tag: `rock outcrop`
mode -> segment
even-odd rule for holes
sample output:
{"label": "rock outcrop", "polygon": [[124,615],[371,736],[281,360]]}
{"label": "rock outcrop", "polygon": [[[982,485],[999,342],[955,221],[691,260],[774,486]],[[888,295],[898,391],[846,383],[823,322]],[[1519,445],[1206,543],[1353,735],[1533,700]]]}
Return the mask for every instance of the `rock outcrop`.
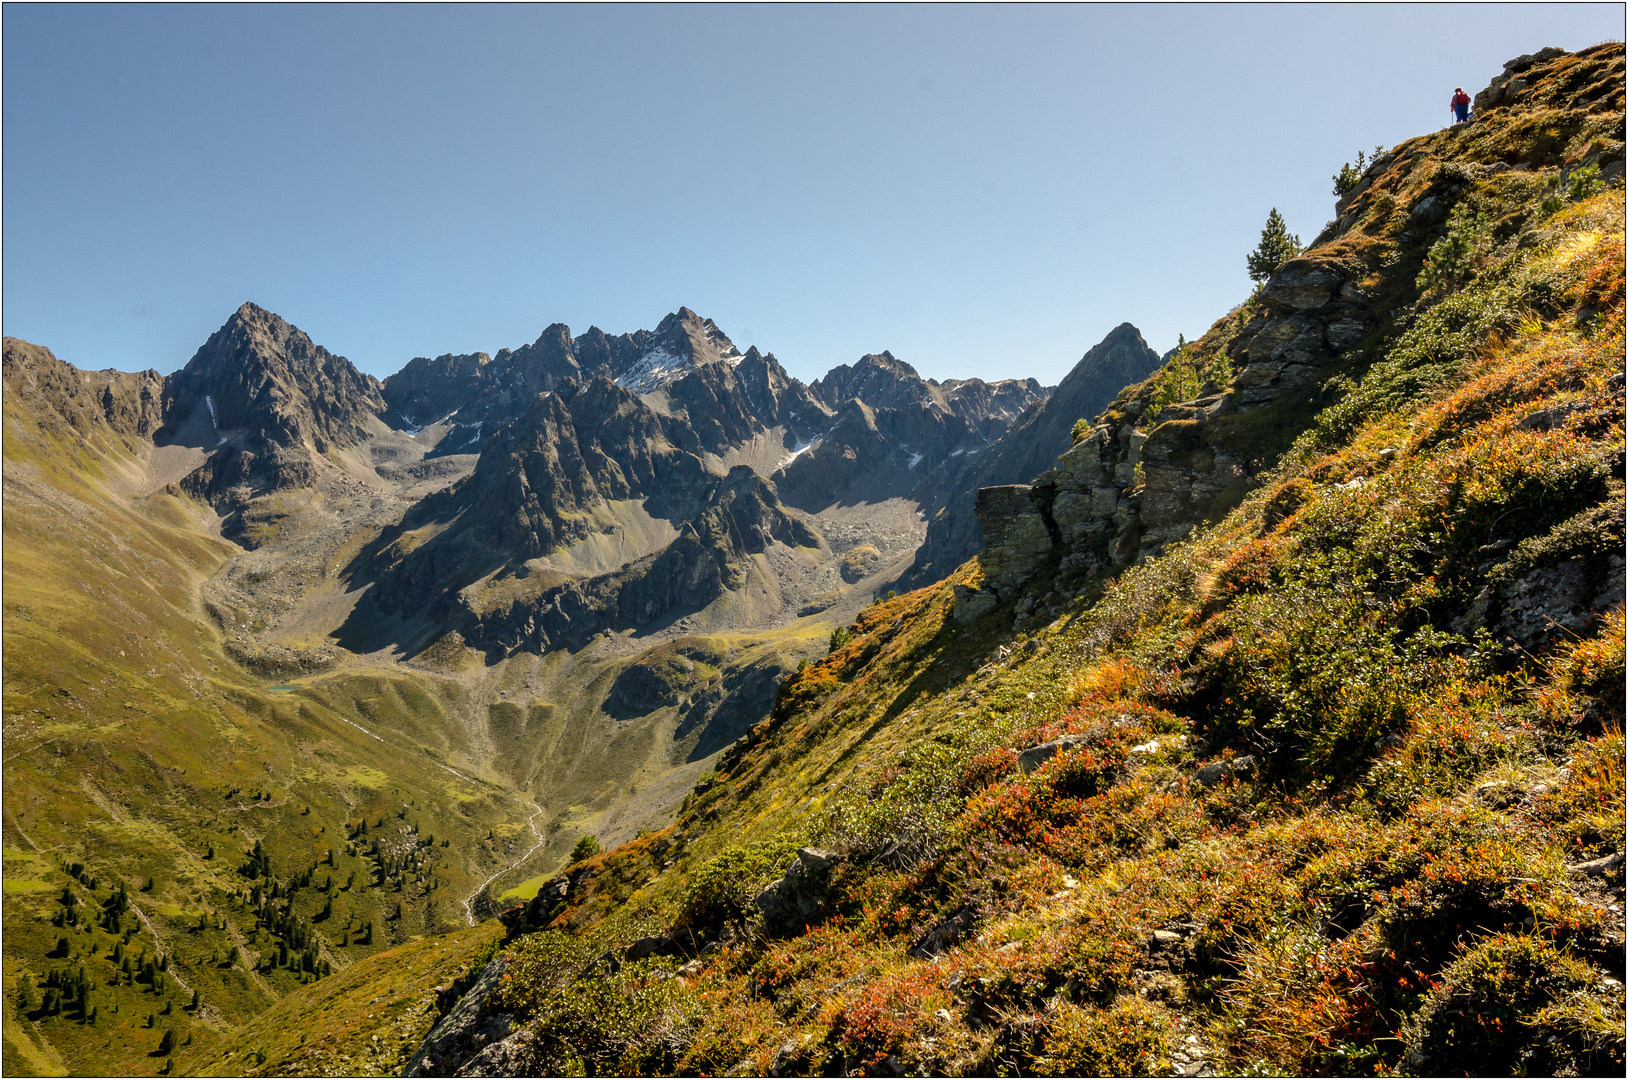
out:
{"label": "rock outcrop", "polygon": [[[1100,343],[1087,352],[1047,399],[1031,401],[1000,438],[976,455],[949,492],[942,509],[933,515],[912,569],[900,580],[905,587],[919,587],[941,579],[978,551],[984,540],[974,508],[975,494],[980,487],[1028,482],[1049,467],[1071,445],[1071,431],[1077,421],[1098,415],[1125,386],[1143,381],[1160,363],[1159,355],[1149,348],[1135,327],[1127,323],[1111,331]],[[965,394],[970,388],[957,385],[951,394]]]}
{"label": "rock outcrop", "polygon": [[[1605,47],[1574,54],[1545,52],[1517,60],[1505,75],[1520,74],[1483,99],[1489,108],[1539,109],[1556,100],[1584,103],[1568,113],[1542,113],[1567,136],[1526,141],[1518,153],[1495,141],[1463,151],[1464,161],[1429,135],[1415,138],[1382,155],[1336,208],[1337,218],[1305,253],[1280,265],[1250,301],[1216,323],[1192,348],[1205,357],[1223,353],[1234,369],[1231,379],[1191,400],[1157,407],[1157,378],[1123,390],[1085,436],[1036,477],[1023,497],[1001,492],[980,503],[978,518],[987,538],[982,586],[962,592],[956,618],[974,619],[1017,597],[1019,625],[1036,604],[1076,594],[1127,565],[1158,554],[1206,520],[1218,520],[1245,496],[1300,432],[1393,345],[1405,319],[1418,318],[1419,268],[1431,246],[1446,233],[1446,219],[1472,183],[1511,169],[1565,169],[1556,149],[1585,131],[1606,130],[1612,113],[1624,107],[1619,65],[1594,61]],[[1570,590],[1582,604],[1613,570],[1603,564],[1585,583],[1568,581],[1564,569],[1535,569],[1532,588],[1547,593]],[[1526,594],[1512,582],[1496,599],[1516,641],[1525,633]],[[1585,156],[1604,166],[1623,160],[1623,143],[1599,137]],[[916,582],[951,529],[935,521],[918,563]],[[1002,441],[1030,438],[1026,417]],[[1066,380],[1044,410],[1049,412],[1065,399]],[[1473,155],[1510,155],[1514,161],[1478,161]],[[1552,607],[1531,620],[1553,618]]]}
{"label": "rock outcrop", "polygon": [[785,875],[765,888],[755,899],[755,904],[763,918],[765,930],[771,934],[787,933],[800,928],[823,909],[827,895],[827,883],[831,872],[842,860],[842,856],[834,852],[813,848],[800,848]]}
{"label": "rock outcrop", "polygon": [[833,412],[802,382],[790,376],[772,354],[761,354],[752,346],[734,369],[746,400],[761,423],[767,427],[783,425],[798,444],[806,443],[817,433],[824,430]]}

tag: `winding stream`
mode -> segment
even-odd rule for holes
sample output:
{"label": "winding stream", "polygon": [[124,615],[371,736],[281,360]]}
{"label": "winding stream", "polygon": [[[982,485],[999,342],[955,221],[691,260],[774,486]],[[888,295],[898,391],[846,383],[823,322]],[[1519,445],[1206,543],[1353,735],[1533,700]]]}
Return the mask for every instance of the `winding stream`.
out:
{"label": "winding stream", "polygon": [[473,927],[476,923],[472,908],[473,901],[497,878],[517,867],[543,846],[546,841],[534,822],[538,816],[544,813],[544,809],[532,801],[534,812],[527,820],[527,825],[538,842],[516,860],[493,874],[480,884],[463,902],[468,924]]}

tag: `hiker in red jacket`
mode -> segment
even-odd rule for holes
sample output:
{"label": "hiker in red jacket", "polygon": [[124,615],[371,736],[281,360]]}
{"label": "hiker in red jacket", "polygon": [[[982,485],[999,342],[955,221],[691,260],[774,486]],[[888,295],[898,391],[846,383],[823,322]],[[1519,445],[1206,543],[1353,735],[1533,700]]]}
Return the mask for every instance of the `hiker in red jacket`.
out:
{"label": "hiker in red jacket", "polygon": [[1471,99],[1465,92],[1462,87],[1457,87],[1451,100],[1450,105],[1456,117],[1455,124],[1468,122]]}

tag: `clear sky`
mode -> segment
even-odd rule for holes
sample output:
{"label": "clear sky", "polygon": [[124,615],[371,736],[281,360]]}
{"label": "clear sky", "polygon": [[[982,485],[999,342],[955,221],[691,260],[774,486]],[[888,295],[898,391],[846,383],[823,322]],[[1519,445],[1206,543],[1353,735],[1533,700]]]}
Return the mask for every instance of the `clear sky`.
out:
{"label": "clear sky", "polygon": [[1357,151],[1445,126],[1453,87],[1481,90],[1509,58],[1550,44],[1575,49],[1624,35],[1622,4],[1286,6],[41,6],[3,7],[3,326],[82,367],[175,370],[247,298],[271,309],[381,378],[415,356],[520,346],[553,321],[616,332],[648,327],[683,303],[716,320],[740,347],[758,344],[803,379],[884,348],[936,378],[1032,375],[1053,384],[1115,324],[1132,321],[1159,351],[1202,331],[1250,291],[1243,261],[1273,205],[1308,242],[1332,214],[1331,174]]}

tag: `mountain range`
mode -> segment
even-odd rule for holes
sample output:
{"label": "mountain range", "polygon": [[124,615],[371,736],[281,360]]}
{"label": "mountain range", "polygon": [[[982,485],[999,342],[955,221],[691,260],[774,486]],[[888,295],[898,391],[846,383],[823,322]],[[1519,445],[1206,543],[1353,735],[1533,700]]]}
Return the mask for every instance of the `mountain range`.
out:
{"label": "mountain range", "polygon": [[932,381],[884,350],[805,383],[686,307],[620,336],[553,324],[522,348],[414,359],[381,383],[266,309],[245,303],[174,373],[83,370],[24,340],[4,339],[4,1047],[7,1072],[230,1075],[1491,1073],[1621,1074],[1623,1055],[1623,48],[1517,57],[1476,99],[1476,122],[1411,138],[1344,176],[1329,226],[1195,340],[1159,357],[1129,323],[1110,331],[1054,389],[1026,379]]}
{"label": "mountain range", "polygon": [[[960,496],[969,468],[1050,393],[1032,379],[929,381],[887,352],[866,356],[807,386],[756,347],[741,352],[715,323],[683,307],[648,329],[616,336],[554,324],[519,349],[415,359],[380,383],[276,314],[246,302],[173,374],[80,370],[30,342],[5,338],[8,716],[36,716],[41,726],[8,726],[23,760],[82,736],[110,770],[91,801],[118,790],[130,768],[169,770],[175,761],[148,748],[154,734],[188,762],[156,804],[132,803],[135,820],[162,819],[160,841],[121,831],[99,858],[143,864],[159,880],[203,881],[214,869],[202,856],[252,832],[270,858],[340,867],[402,894],[390,902],[359,887],[336,894],[356,930],[324,956],[330,966],[492,910],[497,896],[549,871],[584,833],[609,843],[664,822],[718,753],[767,715],[780,683],[909,566],[931,517]],[[395,820],[397,852],[291,842],[281,827],[229,824],[220,812],[247,788],[264,817],[323,815],[319,836]],[[222,1019],[247,1017],[287,991],[249,962],[241,986],[229,965],[210,994]],[[53,770],[18,782],[30,801],[80,808],[91,779]],[[431,863],[397,863],[420,830],[461,839]],[[41,702],[37,693],[66,677],[63,664],[96,689]],[[24,830],[37,845],[67,842],[61,821]],[[227,877],[196,893],[213,906],[235,894]],[[399,810],[435,805],[409,829]],[[241,724],[259,731],[254,749],[243,748]]]}

